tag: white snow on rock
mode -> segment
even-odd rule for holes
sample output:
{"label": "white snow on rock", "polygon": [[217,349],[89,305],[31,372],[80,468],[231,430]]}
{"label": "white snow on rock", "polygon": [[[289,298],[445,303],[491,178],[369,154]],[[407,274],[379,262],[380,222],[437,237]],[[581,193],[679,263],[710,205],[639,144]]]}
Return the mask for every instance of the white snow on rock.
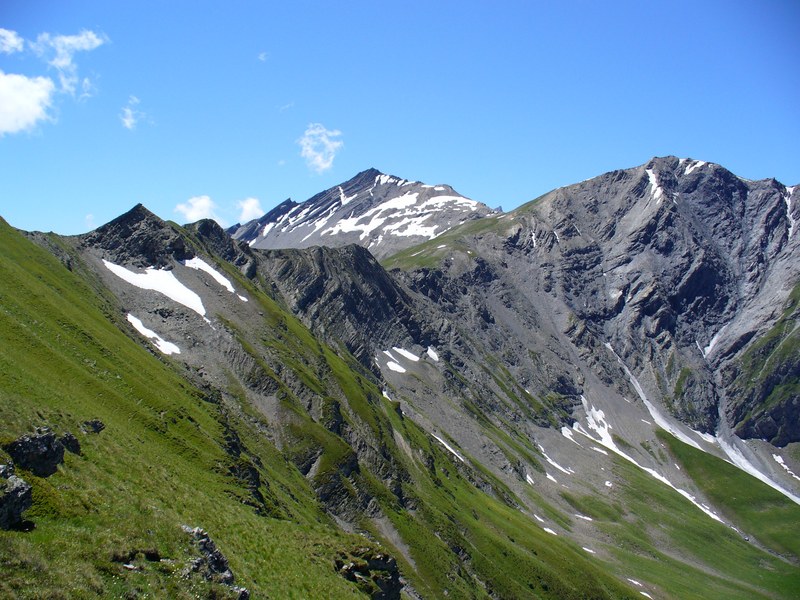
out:
{"label": "white snow on rock", "polygon": [[734,465],[755,477],[787,497],[796,503],[800,505],[800,497],[774,481],[767,475],[759,470],[744,454],[740,449],[721,437],[717,437],[717,441],[722,449]]}
{"label": "white snow on rock", "polygon": [[800,477],[797,476],[789,467],[781,456],[777,454],[773,454],[773,459],[791,476],[796,479],[800,481]]}
{"label": "white snow on rock", "polygon": [[536,514],[534,514],[534,517],[538,522],[543,523],[545,522],[541,517]]}
{"label": "white snow on rock", "polygon": [[643,596],[647,598],[651,598],[652,600],[652,596],[651,596],[646,592],[642,591],[638,592]]}
{"label": "white snow on rock", "polygon": [[220,285],[226,289],[231,293],[235,293],[234,287],[229,279],[228,279],[207,263],[198,257],[194,257],[194,258],[183,261],[182,262],[185,266],[197,270],[202,271],[208,274]]}
{"label": "white snow on rock", "polygon": [[633,579],[629,578],[627,578],[627,580],[636,586],[641,587],[642,587],[642,584],[639,582]]}
{"label": "white snow on rock", "polygon": [[465,459],[454,449],[445,441],[441,438],[435,434],[432,434],[434,438],[438,441],[451,453],[459,460],[462,462],[465,462]]}
{"label": "white snow on rock", "polygon": [[548,473],[546,473],[546,478],[551,481],[555,483],[557,483],[557,481],[553,476]]}
{"label": "white snow on rock", "polygon": [[703,358],[706,358],[712,351],[715,347],[720,337],[728,326],[728,324],[726,324],[713,336],[708,345],[701,349],[699,342],[696,342],[698,347],[701,351]]}
{"label": "white snow on rock", "polygon": [[541,444],[537,444],[541,452],[545,459],[548,463],[556,468],[566,474],[574,474],[575,472],[573,469],[569,468],[568,469],[561,466],[548,456],[545,451]]}
{"label": "white snow on rock", "polygon": [[593,519],[592,518],[581,514],[575,513],[575,516],[580,519],[587,521],[593,521]]}
{"label": "white snow on rock", "polygon": [[551,535],[557,536],[557,533],[551,529],[547,527],[544,527],[543,530],[548,533],[553,534]]}
{"label": "white snow on rock", "polygon": [[641,465],[632,457],[617,447],[610,433],[611,425],[606,421],[604,412],[590,405],[584,396],[580,397],[587,416],[587,426],[598,435],[599,439],[590,434],[578,421],[574,424],[573,429],[592,440],[599,443],[649,474],[656,479],[672,488],[690,501],[707,515],[718,522],[723,523],[722,519],[708,507],[698,502],[694,496],[673,484],[665,477],[653,469]]}
{"label": "white snow on rock", "polygon": [[431,347],[428,347],[427,351],[427,355],[433,360],[436,362],[440,361],[439,360],[439,356],[437,352]]}
{"label": "white snow on rock", "polygon": [[407,373],[406,369],[397,363],[393,361],[389,360],[391,361],[388,361],[386,366],[392,371],[400,373]]}
{"label": "white snow on rock", "polygon": [[206,311],[200,297],[177,279],[172,271],[160,270],[150,266],[142,273],[134,272],[103,259],[104,265],[114,274],[129,283],[141,289],[156,291],[185,306],[205,318]]}
{"label": "white snow on rock", "polygon": [[613,485],[611,481],[605,481],[605,486],[610,488]]}
{"label": "white snow on rock", "polygon": [[595,551],[587,547],[582,547],[583,550],[591,554],[595,554]]}
{"label": "white snow on rock", "polygon": [[796,227],[796,220],[792,214],[792,196],[794,191],[794,187],[787,187],[786,192],[784,196],[784,200],[786,204],[787,219],[789,223],[788,230],[788,237],[790,240]]}
{"label": "white snow on rock", "polygon": [[566,426],[562,426],[561,431],[562,435],[574,443],[579,446],[581,446],[580,443],[579,443],[575,440],[574,435],[572,430]]}
{"label": "white snow on rock", "polygon": [[644,399],[644,403],[657,425],[681,441],[698,449],[703,450],[701,446],[694,440],[684,433],[676,426],[672,424],[648,401]]}
{"label": "white snow on rock", "polygon": [[653,192],[653,196],[657,203],[660,204],[664,196],[663,190],[658,183],[657,178],[653,170],[647,168],[646,172],[649,179],[649,183],[652,188]]}
{"label": "white snow on rock", "polygon": [[535,485],[534,481],[529,474],[526,474],[526,480],[531,486]]}
{"label": "white snow on rock", "polygon": [[402,348],[394,347],[391,349],[399,354],[412,361],[416,362],[420,360],[418,356]]}
{"label": "white snow on rock", "polygon": [[691,174],[695,170],[703,167],[707,163],[703,161],[686,161],[692,163],[685,169],[684,176]]}
{"label": "white snow on rock", "polygon": [[127,317],[128,322],[142,335],[153,343],[159,351],[166,355],[177,354],[181,353],[180,348],[175,344],[167,341],[162,338],[155,332],[147,328],[140,319],[129,313],[128,312]]}

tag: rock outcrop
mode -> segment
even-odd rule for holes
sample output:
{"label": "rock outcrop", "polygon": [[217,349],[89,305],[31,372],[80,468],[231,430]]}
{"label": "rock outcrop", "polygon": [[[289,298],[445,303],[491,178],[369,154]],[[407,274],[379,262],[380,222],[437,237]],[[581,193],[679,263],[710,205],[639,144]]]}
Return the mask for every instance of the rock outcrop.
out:
{"label": "rock outcrop", "polygon": [[58,465],[63,464],[65,447],[55,434],[46,428],[40,428],[36,434],[26,434],[2,447],[11,457],[17,467],[30,471],[35,475],[41,477],[47,477],[57,472]]}

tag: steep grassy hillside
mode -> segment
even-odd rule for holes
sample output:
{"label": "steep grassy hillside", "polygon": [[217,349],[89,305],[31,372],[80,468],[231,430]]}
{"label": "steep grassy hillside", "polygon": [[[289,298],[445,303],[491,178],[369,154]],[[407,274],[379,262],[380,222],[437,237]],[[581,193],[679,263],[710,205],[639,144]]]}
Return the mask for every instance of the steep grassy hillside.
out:
{"label": "steep grassy hillside", "polygon": [[[248,294],[258,320],[244,323],[240,313],[212,315],[239,346],[224,382],[202,379],[177,356],[164,356],[131,330],[118,301],[69,240],[47,235],[38,245],[0,221],[0,445],[43,426],[77,435],[82,454],[67,453],[65,463],[47,479],[20,468],[17,472],[33,486],[33,507],[27,511],[28,527],[0,533],[0,596],[27,598],[120,597],[235,598],[235,588],[185,572],[198,553],[183,525],[205,529],[228,559],[237,585],[247,588],[254,598],[378,598],[389,572],[377,573],[380,553],[393,555],[407,584],[406,598],[641,598],[641,591],[655,598],[791,598],[800,584],[797,565],[752,546],[727,526],[714,522],[678,494],[625,461],[613,459],[614,492],[611,496],[564,489],[560,498],[547,498],[525,483],[523,497],[451,439],[437,440],[415,423],[352,355],[322,343],[269,292],[271,283],[257,274],[251,280],[220,258],[214,264]],[[771,550],[796,555],[796,545],[778,533],[773,516],[794,515],[786,499],[769,497],[760,506],[772,516],[753,521],[739,508],[734,523],[748,531],[770,523],[758,540]],[[693,460],[714,473],[696,472],[722,491],[735,484],[747,498],[763,497],[754,479],[715,468],[711,458],[684,456],[680,446],[669,448],[693,475]],[[473,410],[476,426],[509,454],[537,465],[538,453],[530,440],[519,440]],[[586,524],[586,516],[605,542],[586,547],[567,538]],[[191,248],[212,254],[212,248],[188,231],[169,225]],[[268,389],[277,407],[267,412],[254,391]],[[106,428],[95,434],[84,423],[97,418]]]}

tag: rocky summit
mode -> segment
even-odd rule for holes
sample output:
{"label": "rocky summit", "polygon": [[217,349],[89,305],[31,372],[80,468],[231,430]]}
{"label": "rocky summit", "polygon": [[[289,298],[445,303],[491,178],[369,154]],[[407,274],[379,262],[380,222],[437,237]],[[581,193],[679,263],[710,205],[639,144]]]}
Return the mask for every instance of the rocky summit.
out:
{"label": "rocky summit", "polygon": [[318,194],[301,204],[286,200],[261,218],[230,228],[229,232],[233,238],[248,242],[252,247],[262,249],[303,248],[320,245],[339,247],[349,244],[357,244],[365,247],[379,259],[433,238],[466,221],[486,216],[494,212],[485,205],[460,195],[448,185],[429,185],[384,174],[374,169],[369,169],[341,184]]}
{"label": "rocky summit", "polygon": [[[141,205],[90,233],[70,237],[19,231],[0,223],[0,409],[4,516],[0,533],[0,595],[12,597],[86,596],[385,598],[795,598],[800,587],[800,353],[797,329],[800,283],[796,190],[774,180],[748,181],[711,162],[665,157],[552,191],[508,213],[491,210],[443,186],[428,186],[369,170],[300,204],[286,201],[260,219],[225,231],[211,220],[180,226],[163,220]],[[36,460],[55,449],[58,458],[41,468]]]}

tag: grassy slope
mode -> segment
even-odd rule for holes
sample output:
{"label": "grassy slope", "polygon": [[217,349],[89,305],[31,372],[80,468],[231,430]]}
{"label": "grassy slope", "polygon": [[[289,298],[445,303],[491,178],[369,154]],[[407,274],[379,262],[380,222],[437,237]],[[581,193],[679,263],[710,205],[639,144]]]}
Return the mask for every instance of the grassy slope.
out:
{"label": "grassy slope", "polygon": [[[206,597],[226,591],[198,581],[186,582],[175,575],[187,558],[187,539],[178,526],[183,523],[205,527],[228,557],[238,582],[259,595],[283,598],[330,598],[358,596],[358,590],[334,573],[333,560],[366,540],[339,532],[320,509],[307,482],[286,459],[247,424],[256,413],[248,406],[240,418],[211,402],[179,376],[180,366],[152,354],[118,331],[113,303],[46,253],[3,224],[0,228],[0,327],[4,351],[0,355],[0,437],[10,438],[43,424],[78,434],[81,421],[99,417],[108,427],[100,435],[80,435],[84,456],[67,455],[67,464],[47,480],[23,474],[34,486],[35,504],[27,516],[37,523],[33,532],[0,532],[0,595],[38,597],[125,596],[137,591],[155,596]],[[402,489],[414,509],[403,508],[380,480],[363,468],[354,481],[373,494],[406,545],[410,561],[394,550],[404,572],[424,597],[449,597],[640,598],[616,578],[637,577],[672,597],[760,597],[790,597],[798,571],[748,545],[698,511],[695,516],[684,499],[623,461],[614,467],[621,481],[619,503],[606,508],[596,497],[571,498],[615,543],[604,550],[614,558],[610,565],[594,560],[563,536],[553,537],[515,507],[513,493],[484,470],[462,465],[414,423],[402,417],[352,360],[318,344],[303,326],[230,270],[265,308],[265,326],[254,343],[279,355],[314,387],[342,402],[346,421],[372,434],[381,450],[395,457],[408,473]],[[262,517],[240,501],[247,494],[228,473],[232,458],[223,450],[224,423],[236,428],[250,454],[262,461],[262,490],[283,518]],[[332,456],[344,451],[342,440],[301,414],[296,424],[299,436],[328,448]],[[150,563],[139,557],[140,571],[126,571],[111,555],[150,547],[175,563]],[[568,529],[571,521],[537,496],[544,515]],[[471,482],[478,478],[497,491],[492,495],[480,491]],[[362,526],[380,537],[376,524],[365,518]]]}
{"label": "grassy slope", "polygon": [[[25,514],[37,525],[32,532],[0,532],[0,595],[20,597],[166,596],[179,597],[225,595],[227,590],[196,580],[187,582],[177,575],[188,559],[188,539],[180,530],[180,524],[205,527],[228,557],[238,582],[255,593],[284,598],[350,597],[360,592],[332,569],[335,558],[366,542],[362,537],[343,534],[323,515],[306,480],[276,449],[253,432],[246,423],[181,379],[180,366],[143,348],[120,331],[112,299],[102,295],[77,274],[3,223],[0,227],[0,332],[4,350],[0,358],[0,437],[8,440],[44,424],[78,434],[84,455],[67,455],[66,463],[48,480],[21,473],[34,487],[34,506]],[[401,510],[383,485],[362,469],[363,484],[370,486],[410,545],[419,572],[410,574],[417,588],[429,597],[440,597],[447,589],[453,597],[486,597],[486,585],[499,597],[520,597],[536,585],[542,597],[630,597],[624,586],[581,557],[563,561],[575,553],[571,543],[551,540],[519,512],[475,489],[421,429],[400,417],[376,387],[351,370],[349,362],[316,343],[298,322],[262,295],[267,319],[282,324],[262,343],[280,346],[289,361],[313,354],[323,359],[348,403],[347,419],[374,432],[386,451],[401,454],[393,440],[392,428],[399,427],[417,452],[436,457],[433,474],[403,454],[415,476],[407,491],[419,498],[416,511]],[[265,489],[283,519],[264,517],[239,501],[248,494],[227,472],[233,460],[224,450],[224,424],[235,427],[251,456],[261,460]],[[166,562],[148,562],[140,555],[135,560],[141,570],[129,571],[111,557],[154,548]],[[80,434],[80,423],[93,417],[102,420],[107,428],[99,434]],[[472,557],[461,561],[451,549],[459,541]],[[299,427],[312,438],[321,434],[308,420]],[[525,545],[509,541],[512,533],[525,536]],[[462,513],[478,523],[459,523]],[[290,334],[282,347],[280,331]]]}
{"label": "grassy slope", "polygon": [[[0,596],[27,597],[121,596],[137,589],[159,596],[190,597],[211,592],[205,583],[188,584],[172,574],[187,559],[188,539],[180,530],[181,523],[206,528],[229,559],[238,582],[254,591],[282,597],[347,597],[356,589],[333,572],[332,561],[338,553],[364,541],[338,532],[321,512],[305,480],[268,443],[240,428],[243,441],[264,463],[270,492],[291,519],[263,518],[237,500],[246,492],[226,473],[232,459],[224,452],[221,406],[207,401],[176,374],[176,370],[125,336],[108,317],[111,308],[85,282],[3,223],[0,227],[0,333],[3,351],[0,356],[0,436],[8,440],[45,423],[59,432],[67,430],[79,435],[84,456],[69,455],[57,474],[45,479],[21,473],[34,487],[34,507],[25,515],[37,524],[30,533],[0,532]],[[178,560],[177,564],[141,562],[145,570],[129,572],[111,560],[112,555],[154,547],[162,557]],[[99,435],[80,435],[80,422],[99,417],[107,426]]]}

